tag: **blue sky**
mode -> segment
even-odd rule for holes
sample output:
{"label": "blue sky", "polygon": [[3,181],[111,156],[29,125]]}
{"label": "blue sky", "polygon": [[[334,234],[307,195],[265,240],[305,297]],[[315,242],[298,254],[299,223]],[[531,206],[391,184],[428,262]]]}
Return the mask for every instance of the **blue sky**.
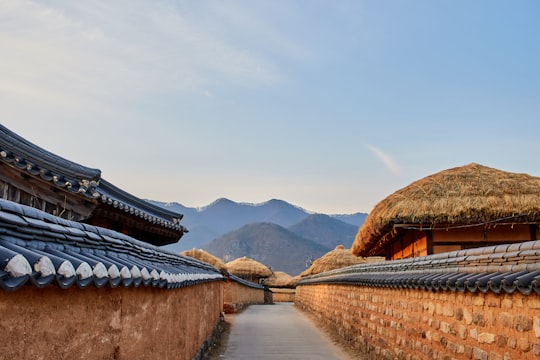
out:
{"label": "blue sky", "polygon": [[0,106],[4,125],[41,147],[84,165],[101,169],[103,177],[136,196],[197,207],[222,197],[241,202],[260,203],[277,197],[314,212],[331,213],[369,212],[377,202],[411,182],[441,170],[474,162],[503,170],[540,176],[540,3],[536,1],[325,1],[321,0],[235,1],[0,1]]}

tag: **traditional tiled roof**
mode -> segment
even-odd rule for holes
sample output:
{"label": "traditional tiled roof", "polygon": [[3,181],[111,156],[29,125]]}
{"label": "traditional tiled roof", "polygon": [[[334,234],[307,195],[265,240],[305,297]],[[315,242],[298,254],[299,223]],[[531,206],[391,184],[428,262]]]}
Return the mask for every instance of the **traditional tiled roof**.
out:
{"label": "traditional tiled roof", "polygon": [[16,168],[27,175],[39,178],[43,181],[51,183],[51,187],[60,188],[76,195],[80,195],[94,204],[101,203],[123,211],[130,215],[175,232],[166,243],[176,242],[188,230],[179,223],[183,215],[163,208],[136,197],[115,186],[101,177],[101,170],[89,168],[73,162],[50,152],[32,143],[16,134],[0,124],[0,161]]}
{"label": "traditional tiled roof", "polygon": [[136,197],[124,191],[102,178],[96,190],[101,201],[103,203],[124,211],[154,224],[158,224],[166,228],[172,229],[188,233],[188,229],[179,224],[184,215],[173,212]]}
{"label": "traditional tiled roof", "polygon": [[532,292],[540,293],[540,240],[527,242],[470,249],[408,259],[387,261],[378,263],[356,265],[307,277],[299,281],[297,285],[332,283],[380,287],[422,289],[426,290],[475,291],[500,293],[501,292],[512,293],[516,291],[526,295]]}
{"label": "traditional tiled roof", "polygon": [[218,270],[207,264],[191,258],[175,254],[114,231],[60,218],[30,207],[0,199],[0,288],[9,291],[16,290],[25,284],[32,284],[38,287],[54,285],[64,288],[69,288],[75,285],[82,289],[92,285],[96,287],[111,286],[151,286],[165,288],[175,288],[205,282],[222,280],[223,276]]}
{"label": "traditional tiled roof", "polygon": [[54,186],[66,189],[72,192],[81,194],[89,198],[94,198],[98,196],[95,189],[101,176],[101,170],[86,167],[63,158],[37,146],[16,134],[0,124],[0,159],[34,176],[38,176],[45,181],[51,182]]}

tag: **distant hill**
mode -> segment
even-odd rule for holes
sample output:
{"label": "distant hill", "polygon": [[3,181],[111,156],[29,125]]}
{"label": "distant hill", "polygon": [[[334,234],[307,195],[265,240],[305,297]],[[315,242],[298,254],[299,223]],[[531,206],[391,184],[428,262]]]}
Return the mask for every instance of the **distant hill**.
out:
{"label": "distant hill", "polygon": [[327,215],[321,214],[312,214],[293,226],[288,227],[289,230],[302,237],[316,242],[330,249],[334,249],[338,245],[343,245],[347,248],[351,247],[359,227],[344,222]]}
{"label": "distant hill", "polygon": [[330,215],[331,217],[352,225],[354,225],[357,229],[364,223],[366,218],[368,214],[366,213],[356,213],[354,214],[338,214]]}
{"label": "distant hill", "polygon": [[[273,199],[266,202],[257,204],[243,203],[238,203],[222,197],[205,207],[197,208],[190,208],[178,203],[167,203],[150,200],[147,201],[172,211],[184,214],[182,224],[187,227],[189,231],[178,243],[165,246],[169,251],[178,252],[195,248],[202,248],[202,246],[223,235],[251,223],[267,222],[276,224],[286,228],[294,225],[309,217],[313,213],[281,200]],[[363,222],[367,214],[358,213],[349,215],[329,215],[331,217],[353,225],[358,228]]]}
{"label": "distant hill", "polygon": [[291,275],[297,275],[306,269],[312,260],[316,259],[327,253],[330,249],[311,240],[306,239],[281,226],[271,223],[252,223],[224,235],[203,246],[203,249],[222,259],[226,262],[242,256],[246,256],[267,265],[274,271],[283,271]]}

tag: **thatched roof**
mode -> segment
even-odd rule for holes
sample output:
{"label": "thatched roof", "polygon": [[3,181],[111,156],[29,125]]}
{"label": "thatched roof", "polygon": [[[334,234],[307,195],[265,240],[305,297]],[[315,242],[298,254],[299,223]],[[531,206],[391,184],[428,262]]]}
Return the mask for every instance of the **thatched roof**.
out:
{"label": "thatched roof", "polygon": [[305,276],[317,274],[323,272],[341,268],[356,264],[363,263],[367,262],[365,258],[358,257],[352,254],[349,249],[347,249],[342,245],[338,245],[335,249],[325,254],[321,257],[313,262],[310,267],[300,274],[301,277]]}
{"label": "thatched roof", "polygon": [[290,286],[292,282],[293,277],[290,275],[284,272],[278,271],[276,271],[269,277],[264,281],[264,284],[270,286],[278,286],[276,287]]}
{"label": "thatched roof", "polygon": [[465,166],[445,170],[414,182],[408,186],[397,191],[378,203],[370,213],[357,234],[351,250],[356,255],[366,255],[382,238],[396,227],[409,225],[421,228],[430,228],[492,223],[540,222],[540,178],[524,174],[510,173],[473,163]]}
{"label": "thatched roof", "polygon": [[263,264],[252,259],[248,258],[244,256],[245,257],[238,258],[225,264],[229,272],[240,277],[247,276],[254,276],[262,278],[263,277],[268,277],[272,275],[272,271],[268,267]]}
{"label": "thatched roof", "polygon": [[192,248],[193,249],[182,252],[182,255],[188,256],[199,260],[207,263],[213,266],[219,270],[223,273],[227,273],[227,268],[224,262],[215,256],[201,249]]}

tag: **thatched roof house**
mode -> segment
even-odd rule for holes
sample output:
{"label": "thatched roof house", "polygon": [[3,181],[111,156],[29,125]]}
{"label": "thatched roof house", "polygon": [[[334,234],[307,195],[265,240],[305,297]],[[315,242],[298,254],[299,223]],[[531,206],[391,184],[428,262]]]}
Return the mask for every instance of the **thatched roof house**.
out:
{"label": "thatched roof house", "polygon": [[250,258],[244,257],[239,258],[235,259],[225,264],[229,272],[241,278],[252,282],[259,283],[261,279],[266,278],[272,275],[272,271],[265,265]]}
{"label": "thatched roof house", "polygon": [[374,258],[373,260],[369,260],[369,258],[358,257],[352,254],[350,250],[345,248],[343,245],[338,245],[336,248],[325,254],[320,258],[315,260],[310,267],[300,274],[301,277],[312,275],[361,263],[385,260],[381,258]]}
{"label": "thatched roof house", "polygon": [[267,285],[271,287],[288,287],[292,285],[293,283],[293,277],[290,275],[284,272],[278,271],[272,273],[272,275],[267,278],[263,281],[264,285]]}
{"label": "thatched roof house", "polygon": [[540,221],[540,178],[524,174],[511,173],[472,163],[465,166],[445,170],[419,180],[395,192],[377,204],[371,212],[357,234],[351,250],[354,255],[361,256],[382,255],[389,259],[412,257],[476,247],[532,240],[536,240]]}
{"label": "thatched roof house", "polygon": [[210,253],[204,250],[200,249],[192,248],[194,249],[183,251],[182,255],[188,256],[195,259],[202,261],[213,266],[218,269],[222,273],[226,273],[228,272],[227,268],[225,264],[222,260]]}

